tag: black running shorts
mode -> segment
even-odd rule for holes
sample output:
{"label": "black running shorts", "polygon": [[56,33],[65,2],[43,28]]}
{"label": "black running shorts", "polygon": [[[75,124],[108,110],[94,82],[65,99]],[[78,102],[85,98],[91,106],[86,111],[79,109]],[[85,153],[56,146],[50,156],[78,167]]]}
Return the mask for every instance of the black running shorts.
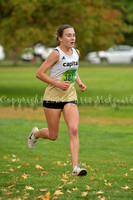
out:
{"label": "black running shorts", "polygon": [[47,101],[43,101],[43,107],[54,109],[63,109],[66,104],[68,103],[77,104],[77,103],[76,99],[75,101],[63,102]]}

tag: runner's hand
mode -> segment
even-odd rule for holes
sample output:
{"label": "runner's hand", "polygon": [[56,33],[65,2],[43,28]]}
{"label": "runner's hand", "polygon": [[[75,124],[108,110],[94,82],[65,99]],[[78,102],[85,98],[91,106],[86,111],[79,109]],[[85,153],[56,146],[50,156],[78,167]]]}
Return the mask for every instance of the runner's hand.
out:
{"label": "runner's hand", "polygon": [[65,91],[69,88],[70,84],[69,81],[64,81],[62,82],[58,82],[58,86],[57,87],[64,91]]}
{"label": "runner's hand", "polygon": [[82,92],[84,92],[86,90],[87,86],[83,83],[82,82],[79,84],[79,88],[80,87]]}

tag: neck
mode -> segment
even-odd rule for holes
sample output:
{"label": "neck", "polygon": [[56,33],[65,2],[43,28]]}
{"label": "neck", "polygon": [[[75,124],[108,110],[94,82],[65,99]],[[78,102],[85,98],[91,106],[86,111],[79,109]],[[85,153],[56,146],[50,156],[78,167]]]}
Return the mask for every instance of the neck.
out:
{"label": "neck", "polygon": [[73,52],[71,46],[70,48],[65,46],[61,44],[59,45],[61,46],[59,46],[61,50],[67,54],[70,54],[71,56],[72,52]]}

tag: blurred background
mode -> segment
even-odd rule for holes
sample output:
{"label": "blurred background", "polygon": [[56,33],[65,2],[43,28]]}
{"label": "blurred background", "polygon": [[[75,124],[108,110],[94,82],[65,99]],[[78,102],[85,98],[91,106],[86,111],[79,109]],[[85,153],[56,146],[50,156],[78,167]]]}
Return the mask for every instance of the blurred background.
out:
{"label": "blurred background", "polygon": [[130,64],[133,63],[133,5],[132,1],[122,0],[83,0],[70,1],[68,0],[29,0],[31,1],[23,0],[1,0],[0,3],[0,65],[7,65],[9,64],[16,65],[24,63],[38,63],[44,61],[54,47],[58,45],[56,38],[56,32],[59,26],[63,24],[69,24],[73,26],[76,32],[77,41],[76,42],[76,47],[81,51],[81,60],[96,64],[103,63],[126,63]]}

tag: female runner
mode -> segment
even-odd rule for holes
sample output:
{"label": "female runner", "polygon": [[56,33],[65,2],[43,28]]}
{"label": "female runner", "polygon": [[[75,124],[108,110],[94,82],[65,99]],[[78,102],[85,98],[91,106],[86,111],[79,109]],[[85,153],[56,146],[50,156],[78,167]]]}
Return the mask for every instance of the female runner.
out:
{"label": "female runner", "polygon": [[[39,129],[36,127],[33,128],[31,133],[27,141],[29,148],[33,149],[38,139],[40,138],[52,140],[56,140],[58,136],[59,128],[59,124],[61,113],[63,111],[64,118],[67,125],[70,139],[70,150],[73,170],[71,174],[81,176],[88,174],[87,173],[86,169],[78,167],[79,142],[78,133],[79,114],[76,102],[77,98],[76,91],[74,86],[74,82],[76,82],[83,92],[86,88],[85,84],[82,83],[79,77],[77,72],[79,63],[79,51],[73,48],[76,40],[74,28],[69,25],[63,25],[58,28],[57,34],[57,39],[61,44],[52,51],[52,52],[41,66],[36,75],[40,80],[48,84],[45,91],[44,95],[43,102],[44,111],[48,127],[48,128]],[[49,76],[45,73],[49,70]]]}

